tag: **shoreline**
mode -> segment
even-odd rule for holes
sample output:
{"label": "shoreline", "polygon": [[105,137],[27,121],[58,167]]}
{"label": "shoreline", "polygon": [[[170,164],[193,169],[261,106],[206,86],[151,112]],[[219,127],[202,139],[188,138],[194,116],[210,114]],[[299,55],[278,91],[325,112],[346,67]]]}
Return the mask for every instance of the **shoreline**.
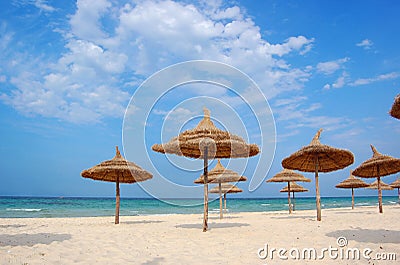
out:
{"label": "shoreline", "polygon": [[[0,218],[0,264],[70,264],[74,263],[85,264],[121,264],[125,263],[136,264],[303,264],[354,264],[348,260],[334,260],[330,258],[306,260],[280,260],[277,256],[261,259],[257,252],[267,244],[269,248],[314,248],[318,250],[329,247],[338,247],[337,242],[338,237],[345,237],[349,248],[371,249],[375,253],[395,253],[398,261],[400,258],[400,206],[385,206],[383,214],[378,214],[378,209],[373,206],[360,207],[353,210],[344,208],[322,209],[322,222],[316,221],[316,210],[301,210],[289,215],[287,211],[227,213],[221,221],[216,213],[209,216],[209,231],[202,233],[202,214],[184,214],[133,216],[121,216],[120,223],[115,226],[113,217],[34,218]],[[396,261],[375,261],[374,264],[396,264]],[[367,260],[360,258],[355,264],[368,264]]]}

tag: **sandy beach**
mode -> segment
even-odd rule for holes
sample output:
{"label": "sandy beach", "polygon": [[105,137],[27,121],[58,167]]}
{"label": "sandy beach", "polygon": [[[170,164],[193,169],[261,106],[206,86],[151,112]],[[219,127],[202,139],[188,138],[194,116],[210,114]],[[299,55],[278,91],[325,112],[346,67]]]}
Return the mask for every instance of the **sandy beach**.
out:
{"label": "sandy beach", "polygon": [[[352,210],[347,208],[322,210],[322,222],[316,222],[314,210],[298,211],[289,216],[287,212],[257,212],[229,214],[221,221],[217,215],[210,215],[208,232],[202,232],[202,215],[197,214],[189,215],[185,214],[138,216],[122,216],[120,225],[113,225],[114,217],[68,218],[24,218],[14,219],[8,218],[0,219],[0,264],[310,264],[397,264],[398,261],[366,260],[362,252],[369,248],[368,255],[373,258],[378,256],[393,259],[393,252],[400,260],[400,206],[386,206],[383,214],[377,214],[377,207],[365,207]],[[361,255],[359,260],[352,260],[355,255],[349,254],[350,260],[340,256],[340,251],[350,248],[360,250]],[[317,254],[317,258],[305,256],[301,254],[305,248],[314,248]],[[266,251],[270,254],[272,248],[288,250],[279,257],[277,251],[265,257]],[[341,248],[337,241],[338,237],[345,237],[348,243]],[[331,248],[331,252],[321,250]]]}

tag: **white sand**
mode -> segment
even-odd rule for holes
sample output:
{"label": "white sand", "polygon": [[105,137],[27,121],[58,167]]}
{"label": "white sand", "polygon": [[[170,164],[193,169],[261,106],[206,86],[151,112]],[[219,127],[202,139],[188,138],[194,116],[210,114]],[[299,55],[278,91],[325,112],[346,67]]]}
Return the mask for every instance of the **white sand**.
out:
{"label": "white sand", "polygon": [[[228,214],[223,220],[219,220],[217,215],[210,215],[208,232],[202,232],[202,215],[166,215],[121,217],[121,224],[113,225],[114,217],[69,218],[0,219],[0,264],[180,264],[389,264],[399,264],[400,256],[400,206],[384,206],[384,214],[377,214],[377,207],[366,207],[353,210],[349,209],[323,209],[321,223],[315,220],[315,211],[298,211],[290,216],[285,212],[267,212]],[[259,259],[257,252],[267,244],[269,248],[284,248],[288,250],[298,248],[300,252],[305,248],[315,248],[319,256],[322,248],[339,248],[335,240],[340,236],[345,236],[349,244],[342,249],[359,248],[361,252],[368,247],[372,250],[371,256],[375,257],[376,253],[396,253],[397,261],[368,261],[361,256],[359,261],[329,258],[329,253],[325,253],[325,258],[321,260],[292,260],[287,252],[288,260],[281,260],[274,252],[274,258]]]}

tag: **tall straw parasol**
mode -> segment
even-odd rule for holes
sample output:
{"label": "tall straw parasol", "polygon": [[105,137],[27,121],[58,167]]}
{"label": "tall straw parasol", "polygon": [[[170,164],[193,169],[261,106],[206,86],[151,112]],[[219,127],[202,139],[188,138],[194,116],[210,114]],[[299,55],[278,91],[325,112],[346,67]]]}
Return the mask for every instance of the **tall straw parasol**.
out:
{"label": "tall straw parasol", "polygon": [[375,147],[371,145],[371,148],[373,152],[373,157],[365,161],[358,167],[353,171],[353,175],[358,176],[364,178],[377,178],[378,190],[379,213],[383,213],[382,200],[382,194],[380,186],[381,181],[381,177],[389,175],[394,174],[400,171],[400,159],[395,158],[387,155],[383,155],[377,151]]}
{"label": "tall straw parasol", "polygon": [[364,188],[370,186],[368,185],[370,184],[366,183],[360,179],[355,177],[352,173],[354,171],[351,171],[349,177],[335,186],[337,188],[351,189],[352,193],[352,209],[354,209],[354,188]]}
{"label": "tall straw parasol", "polygon": [[[239,174],[232,170],[226,169],[221,163],[219,159],[216,165],[213,169],[208,172],[208,183],[218,183],[219,190],[220,210],[220,219],[224,218],[223,217],[222,208],[222,191],[221,184],[224,183],[232,182],[247,181],[247,178],[244,176],[240,176]],[[199,184],[203,184],[204,182],[204,175],[201,175],[199,178],[194,181],[194,183]]]}
{"label": "tall straw parasol", "polygon": [[226,194],[229,193],[238,193],[242,192],[242,190],[236,186],[231,184],[226,184],[226,183],[219,186],[220,185],[213,187],[215,188],[210,189],[210,193],[218,193],[222,192],[224,196],[224,211],[226,214]]}
{"label": "tall straw parasol", "polygon": [[204,108],[204,117],[194,129],[184,131],[184,132],[173,138],[168,143],[152,145],[152,149],[157,152],[164,153],[169,153],[194,158],[203,158],[204,162],[204,207],[203,228],[203,232],[207,231],[208,225],[207,223],[208,219],[208,157],[221,158],[232,158],[249,157],[257,155],[259,152],[259,147],[255,144],[247,144],[241,137],[229,133],[229,132],[218,129],[210,119],[210,111],[206,108]]}
{"label": "tall straw parasol", "polygon": [[[385,183],[381,180],[380,183],[380,189],[383,190],[394,190],[392,189],[394,188],[389,185]],[[376,180],[365,188],[372,189],[376,189],[377,191],[378,187],[378,180]]]}
{"label": "tall straw parasol", "polygon": [[400,119],[400,94],[395,97],[395,100],[390,111],[390,115],[395,118]]}
{"label": "tall straw parasol", "polygon": [[125,160],[120,153],[116,145],[116,154],[114,158],[110,160],[105,161],[89,169],[85,170],[81,172],[82,177],[86,178],[90,178],[96,180],[111,182],[116,182],[116,203],[115,224],[119,223],[120,196],[119,183],[132,183],[144,181],[152,178],[152,174],[139,167],[139,166],[132,162]]}
{"label": "tall straw parasol", "polygon": [[305,177],[299,173],[297,173],[292,170],[284,168],[283,170],[275,175],[270,179],[265,182],[287,182],[288,184],[288,191],[287,189],[288,194],[288,198],[289,214],[291,214],[292,210],[290,198],[291,186],[290,182],[298,181],[307,182],[311,182],[311,180]]}
{"label": "tall straw parasol", "polygon": [[400,204],[400,177],[398,177],[395,181],[390,184],[391,187],[393,188],[397,188],[398,192],[398,200]]}
{"label": "tall straw parasol", "polygon": [[[292,192],[293,204],[293,209],[291,210],[295,211],[295,192],[308,192],[309,190],[305,188],[300,185],[299,185],[295,182],[291,182],[290,185],[290,191]],[[288,192],[289,190],[289,185],[280,190],[280,192]]]}
{"label": "tall straw parasol", "polygon": [[319,185],[318,172],[329,172],[345,168],[354,162],[354,156],[350,151],[341,149],[334,148],[330,146],[321,144],[319,139],[322,128],[316,134],[309,145],[302,148],[282,161],[282,166],[285,168],[307,172],[315,172],[316,198],[317,216],[317,220],[321,222],[321,207]]}

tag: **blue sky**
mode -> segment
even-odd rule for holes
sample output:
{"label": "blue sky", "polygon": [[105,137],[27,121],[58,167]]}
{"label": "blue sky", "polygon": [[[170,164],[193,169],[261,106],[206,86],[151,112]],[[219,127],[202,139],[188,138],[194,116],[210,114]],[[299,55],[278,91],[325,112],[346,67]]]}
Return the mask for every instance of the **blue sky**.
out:
{"label": "blue sky", "polygon": [[[349,171],[371,156],[370,143],[383,153],[400,158],[400,121],[387,115],[395,96],[400,93],[400,22],[398,1],[198,1],[75,1],[13,0],[0,2],[0,131],[3,139],[0,146],[1,176],[0,195],[69,196],[114,196],[114,184],[81,179],[80,171],[113,157],[115,145],[123,146],[122,133],[124,116],[128,103],[133,113],[143,114],[139,107],[142,98],[130,101],[142,82],[165,67],[189,60],[211,60],[231,65],[250,77],[257,84],[268,103],[276,126],[276,150],[261,139],[257,120],[266,122],[261,114],[235,105],[237,98],[227,90],[212,86],[178,86],[154,105],[153,114],[140,128],[145,128],[145,156],[131,148],[129,158],[153,173],[155,183],[160,173],[179,185],[193,187],[192,181],[198,177],[202,162],[179,158],[171,158],[175,163],[191,169],[183,171],[170,164],[163,155],[151,152],[151,145],[167,139],[199,122],[203,106],[208,104],[216,121],[249,141],[268,147],[268,159],[254,157],[247,160],[229,161],[229,168],[239,168],[251,179],[258,165],[271,166],[268,176],[255,176],[269,178],[281,170],[281,160],[308,143],[319,128],[324,128],[320,141],[331,146],[352,150],[356,163],[343,170],[320,175],[321,196],[347,196],[349,191],[335,189],[334,185],[348,177]],[[248,192],[248,183],[239,183],[245,191],[242,197],[277,197],[282,185],[264,183],[253,192]],[[137,185],[122,185],[121,196],[132,197],[149,196]],[[312,191],[305,196],[314,195],[314,182],[303,184]],[[361,190],[357,194],[374,195],[375,191]],[[395,175],[383,178],[388,184],[396,179]],[[146,94],[156,97],[157,92],[147,88]],[[243,89],[251,99],[260,98]],[[149,159],[153,166],[148,167],[144,159]],[[173,189],[163,195],[174,196]],[[269,133],[263,140],[275,136]],[[305,173],[307,177],[314,179],[312,174]]]}

